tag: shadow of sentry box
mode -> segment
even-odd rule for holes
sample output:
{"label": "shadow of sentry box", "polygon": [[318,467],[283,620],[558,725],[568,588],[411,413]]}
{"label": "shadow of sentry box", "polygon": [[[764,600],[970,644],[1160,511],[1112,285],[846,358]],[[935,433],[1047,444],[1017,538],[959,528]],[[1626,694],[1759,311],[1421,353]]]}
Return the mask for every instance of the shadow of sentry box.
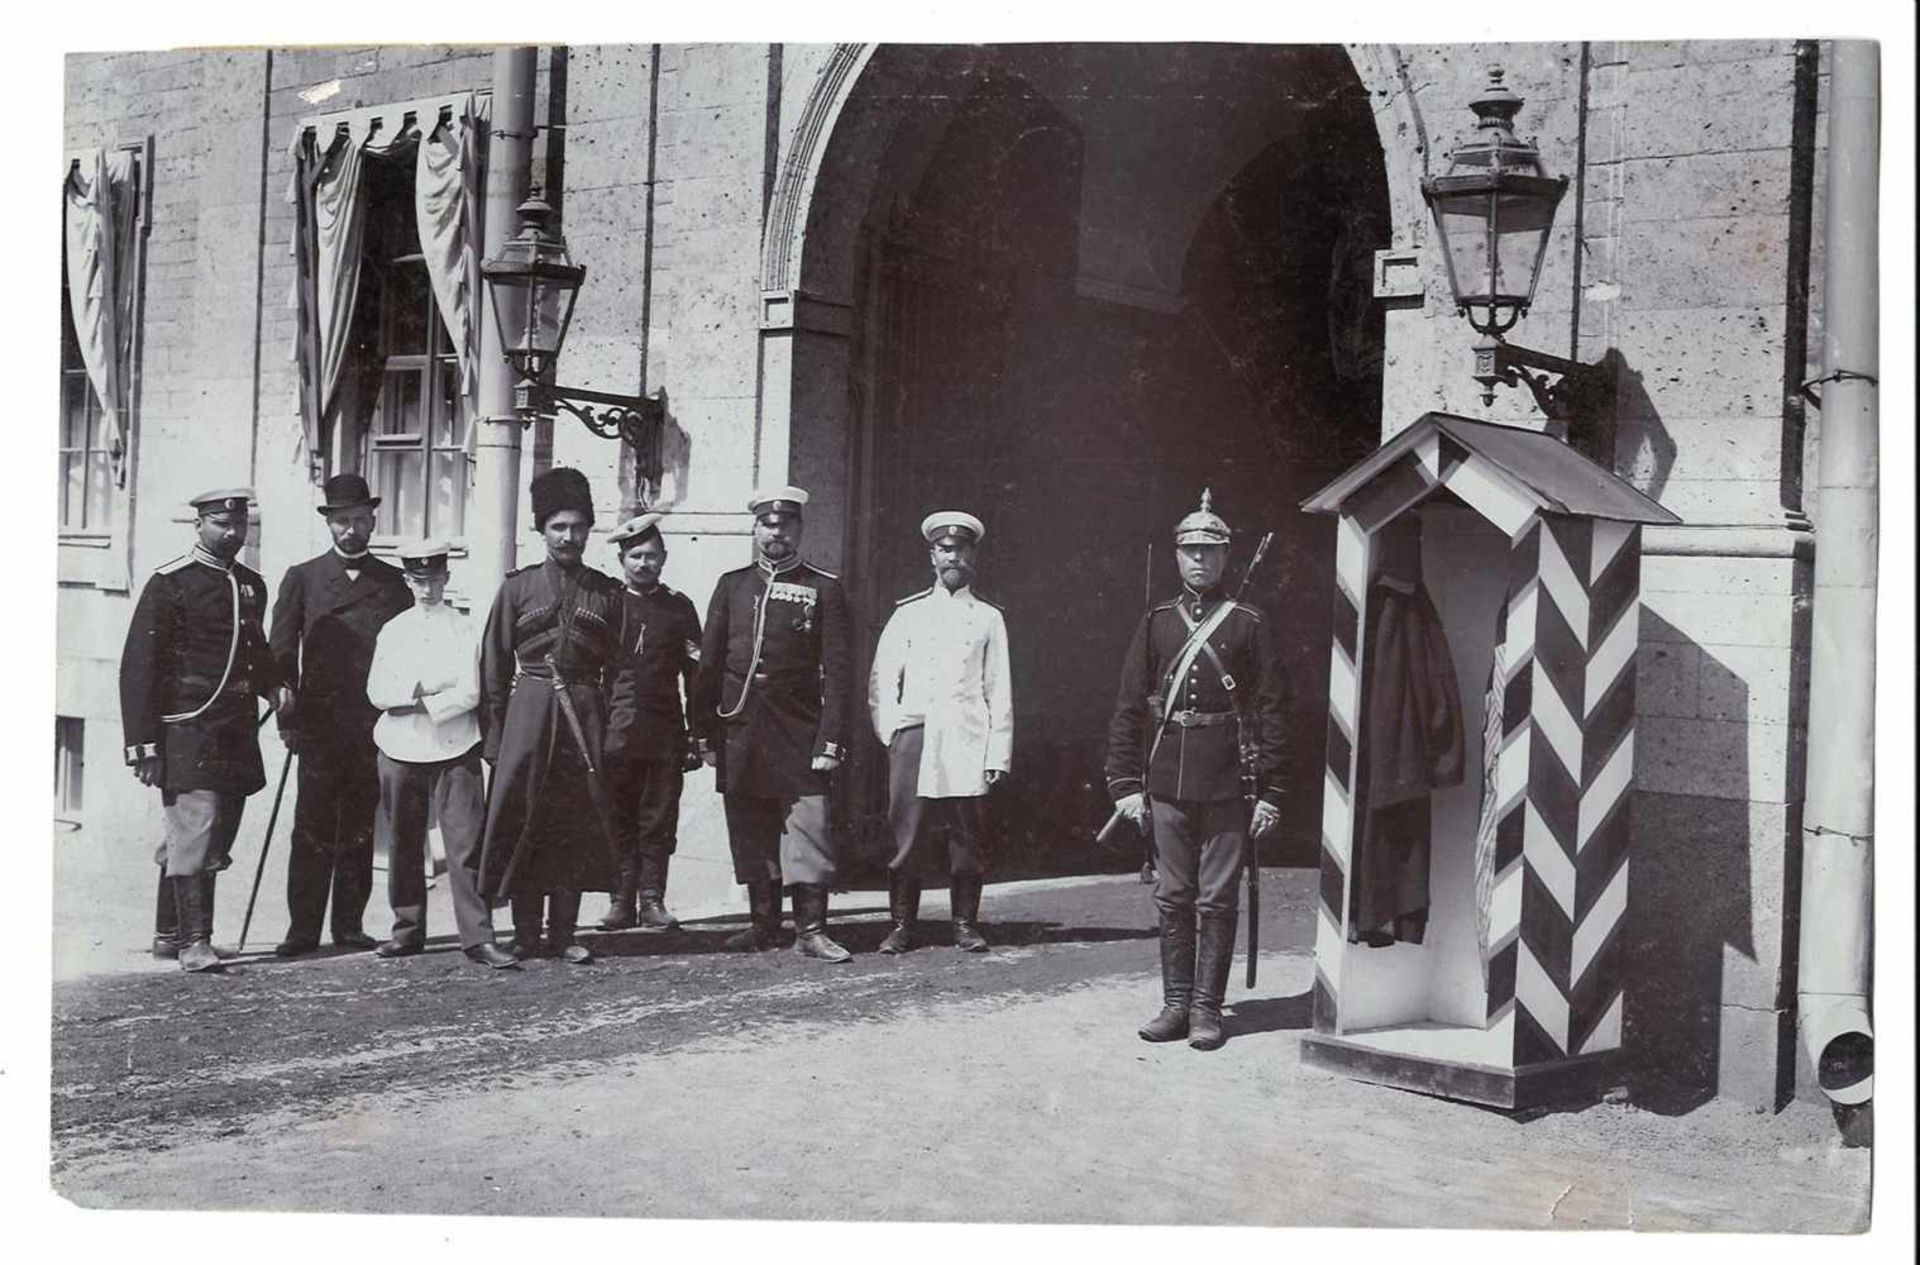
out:
{"label": "shadow of sentry box", "polygon": [[[1679,523],[1669,511],[1551,435],[1430,412],[1302,504],[1305,511],[1338,514],[1335,606],[1315,954],[1313,1031],[1302,1039],[1303,1061],[1367,1081],[1513,1110],[1595,1094],[1617,1079],[1624,1001],[1622,932],[1627,907],[1641,525]],[[1441,669],[1433,657],[1409,666],[1405,649],[1425,591],[1455,677],[1464,742],[1425,787],[1396,777],[1389,794],[1384,769],[1405,769],[1409,739],[1401,719],[1421,711],[1409,673]],[[1417,765],[1433,738],[1411,740]]]}

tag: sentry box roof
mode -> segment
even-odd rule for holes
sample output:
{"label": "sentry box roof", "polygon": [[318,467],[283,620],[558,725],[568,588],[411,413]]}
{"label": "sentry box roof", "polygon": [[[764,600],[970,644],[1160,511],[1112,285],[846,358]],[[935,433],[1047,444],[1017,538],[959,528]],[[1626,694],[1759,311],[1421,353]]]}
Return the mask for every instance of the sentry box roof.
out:
{"label": "sentry box roof", "polygon": [[[1493,521],[1542,512],[1645,524],[1679,524],[1679,517],[1555,437],[1530,430],[1431,411],[1302,503],[1304,511],[1367,516],[1365,503],[1376,499],[1368,494],[1379,483],[1405,484],[1409,493],[1443,484]],[[1411,498],[1390,497],[1404,507]]]}

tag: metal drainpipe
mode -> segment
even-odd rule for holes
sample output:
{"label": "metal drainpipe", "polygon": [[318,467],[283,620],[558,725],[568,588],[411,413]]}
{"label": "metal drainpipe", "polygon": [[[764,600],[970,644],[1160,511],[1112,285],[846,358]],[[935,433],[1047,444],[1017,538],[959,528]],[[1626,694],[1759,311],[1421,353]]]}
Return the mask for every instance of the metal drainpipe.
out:
{"label": "metal drainpipe", "polygon": [[[468,535],[471,599],[476,613],[488,609],[502,577],[515,563],[522,421],[513,407],[513,373],[504,356],[489,295],[481,294],[474,317],[480,324],[474,487]],[[486,175],[483,250],[490,253],[513,236],[518,227],[518,208],[530,189],[536,47],[499,48],[494,55],[491,133]]]}
{"label": "metal drainpipe", "polygon": [[1798,953],[1798,1007],[1802,1042],[1823,1092],[1835,1103],[1851,1107],[1871,1100],[1873,1035],[1869,1009],[1871,970],[1875,623],[1878,543],[1877,448],[1878,46],[1871,41],[1834,41],[1830,92],[1824,294],[1826,316],[1820,394],[1820,447],[1807,743],[1808,755]]}

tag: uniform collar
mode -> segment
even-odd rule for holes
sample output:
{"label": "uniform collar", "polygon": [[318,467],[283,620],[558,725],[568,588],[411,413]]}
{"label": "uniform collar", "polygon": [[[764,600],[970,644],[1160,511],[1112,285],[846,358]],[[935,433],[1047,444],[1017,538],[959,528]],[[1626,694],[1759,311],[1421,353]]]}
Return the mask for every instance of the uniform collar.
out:
{"label": "uniform collar", "polygon": [[1221,587],[1217,585],[1204,591],[1196,591],[1183,582],[1181,595],[1179,600],[1182,607],[1191,608],[1195,613],[1222,600],[1224,596]]}
{"label": "uniform collar", "polygon": [[763,574],[769,577],[783,575],[797,568],[802,564],[797,552],[784,562],[780,563],[774,563],[762,557],[756,556],[755,562],[758,570]]}
{"label": "uniform collar", "polygon": [[974,600],[970,585],[964,585],[957,590],[950,590],[942,583],[937,580],[932,587],[934,600],[939,600],[943,599],[951,601]]}
{"label": "uniform collar", "polygon": [[223,572],[230,572],[233,563],[220,559],[197,542],[191,547],[189,556],[195,561]]}
{"label": "uniform collar", "polygon": [[646,590],[642,590],[634,587],[623,579],[622,584],[624,592],[630,595],[643,598],[651,598],[661,596],[663,591],[663,583],[657,581],[653,588]]}

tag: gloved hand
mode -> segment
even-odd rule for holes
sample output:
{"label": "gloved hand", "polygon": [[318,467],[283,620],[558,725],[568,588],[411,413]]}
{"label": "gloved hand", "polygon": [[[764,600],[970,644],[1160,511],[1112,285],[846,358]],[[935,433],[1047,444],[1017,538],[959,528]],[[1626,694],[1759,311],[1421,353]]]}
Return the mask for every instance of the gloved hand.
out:
{"label": "gloved hand", "polygon": [[1136,792],[1116,800],[1116,810],[1140,827],[1145,828],[1147,817],[1147,807],[1144,793]]}

